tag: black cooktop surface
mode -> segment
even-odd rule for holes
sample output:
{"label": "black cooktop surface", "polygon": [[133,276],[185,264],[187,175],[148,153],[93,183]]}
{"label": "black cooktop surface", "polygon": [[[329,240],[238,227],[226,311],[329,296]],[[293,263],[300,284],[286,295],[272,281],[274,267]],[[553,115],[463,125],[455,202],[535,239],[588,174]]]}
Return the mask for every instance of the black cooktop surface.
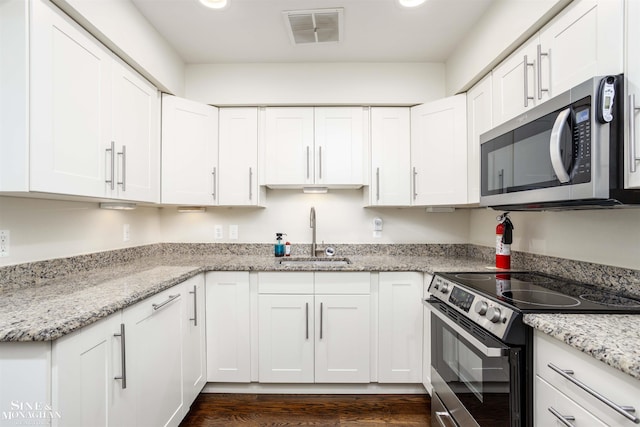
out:
{"label": "black cooktop surface", "polygon": [[627,296],[604,290],[593,286],[535,272],[456,272],[452,273],[435,273],[455,284],[461,285],[523,312],[593,313],[629,313],[640,314],[640,297]]}

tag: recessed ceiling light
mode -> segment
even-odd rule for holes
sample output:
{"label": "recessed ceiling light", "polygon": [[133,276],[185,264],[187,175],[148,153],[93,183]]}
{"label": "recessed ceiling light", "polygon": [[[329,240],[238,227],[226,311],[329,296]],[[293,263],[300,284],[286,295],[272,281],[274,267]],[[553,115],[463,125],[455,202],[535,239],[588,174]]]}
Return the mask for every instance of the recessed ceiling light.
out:
{"label": "recessed ceiling light", "polygon": [[398,0],[398,1],[401,6],[408,7],[416,7],[424,3],[425,3],[426,0]]}
{"label": "recessed ceiling light", "polygon": [[226,0],[199,0],[201,4],[209,8],[216,9],[221,9],[227,6],[228,1]]}

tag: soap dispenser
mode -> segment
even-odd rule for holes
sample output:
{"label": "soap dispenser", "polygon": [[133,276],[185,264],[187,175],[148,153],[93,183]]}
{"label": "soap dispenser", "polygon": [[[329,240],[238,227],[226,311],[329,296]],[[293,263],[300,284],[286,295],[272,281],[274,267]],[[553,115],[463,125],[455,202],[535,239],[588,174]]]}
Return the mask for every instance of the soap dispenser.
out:
{"label": "soap dispenser", "polygon": [[276,233],[276,242],[274,246],[274,255],[277,257],[283,257],[285,254],[285,246],[282,241],[282,236],[286,234],[282,233]]}

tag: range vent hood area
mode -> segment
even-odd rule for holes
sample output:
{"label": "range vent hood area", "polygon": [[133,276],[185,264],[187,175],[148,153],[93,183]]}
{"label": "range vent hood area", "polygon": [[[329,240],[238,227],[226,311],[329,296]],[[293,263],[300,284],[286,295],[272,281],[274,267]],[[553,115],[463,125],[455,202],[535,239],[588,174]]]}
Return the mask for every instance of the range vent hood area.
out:
{"label": "range vent hood area", "polygon": [[343,8],[336,8],[333,9],[299,10],[293,11],[284,11],[283,15],[291,42],[295,45],[302,45],[326,43],[337,43],[342,40],[343,28]]}

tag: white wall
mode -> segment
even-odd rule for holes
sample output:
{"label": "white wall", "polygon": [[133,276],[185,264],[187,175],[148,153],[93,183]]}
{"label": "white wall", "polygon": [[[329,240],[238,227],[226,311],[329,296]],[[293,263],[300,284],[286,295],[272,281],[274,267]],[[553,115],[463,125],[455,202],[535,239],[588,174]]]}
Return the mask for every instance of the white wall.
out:
{"label": "white wall", "polygon": [[[149,244],[158,242],[161,234],[158,208],[142,207],[132,211],[118,211],[98,209],[98,203],[58,201],[0,196],[0,230],[10,230],[10,256],[0,258],[0,266],[64,257]],[[130,224],[130,241],[123,242],[123,224]]]}
{"label": "white wall", "polygon": [[163,91],[180,96],[184,96],[184,62],[178,54],[142,15],[130,0],[51,0],[55,3],[132,66]]}
{"label": "white wall", "polygon": [[[513,250],[634,269],[640,269],[640,208],[634,209],[549,212],[514,212],[510,214],[515,227],[514,234]],[[476,209],[470,213],[470,243],[494,247],[495,241],[496,216],[500,213],[490,209]]]}
{"label": "white wall", "polygon": [[214,105],[326,105],[348,104],[363,105],[414,105],[445,97],[444,64],[426,63],[265,63],[261,64],[216,64],[186,65],[186,98]]}
{"label": "white wall", "polygon": [[[267,193],[268,208],[209,208],[206,213],[177,213],[176,208],[168,207],[161,209],[162,240],[166,242],[220,242],[269,243],[275,240],[275,232],[287,233],[287,239],[294,244],[311,243],[310,208],[315,206],[317,218],[317,242],[338,243],[466,243],[468,236],[468,210],[460,210],[450,213],[426,213],[424,209],[363,208],[362,190],[337,190],[324,194],[303,194],[301,190],[274,190]],[[373,220],[377,216],[385,221],[381,238],[373,238]],[[239,240],[228,239],[228,225],[239,225]],[[214,227],[217,223],[223,226],[224,240],[214,240]]]}
{"label": "white wall", "polygon": [[446,62],[446,92],[448,96],[468,89],[494,66],[534,33],[540,27],[572,0],[497,0],[469,32]]}

